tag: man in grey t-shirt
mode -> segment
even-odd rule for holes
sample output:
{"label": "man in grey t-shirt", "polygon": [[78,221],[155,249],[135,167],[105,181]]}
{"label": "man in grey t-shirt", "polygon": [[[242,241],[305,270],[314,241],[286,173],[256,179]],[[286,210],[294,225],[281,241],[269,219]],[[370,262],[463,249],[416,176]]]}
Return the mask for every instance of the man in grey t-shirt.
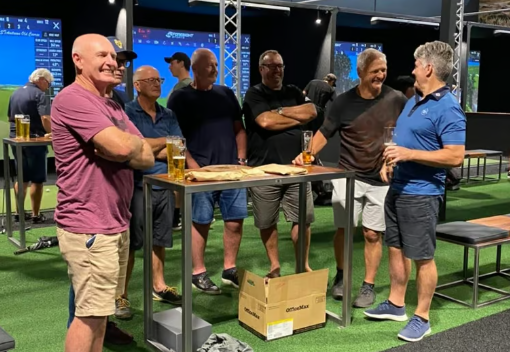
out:
{"label": "man in grey t-shirt", "polygon": [[192,81],[190,77],[190,69],[191,61],[189,57],[185,53],[181,52],[176,52],[170,57],[165,57],[165,61],[170,64],[169,69],[172,74],[172,76],[177,78],[178,82],[173,88],[169,95],[170,96],[173,92],[177,90],[185,87],[189,85]]}

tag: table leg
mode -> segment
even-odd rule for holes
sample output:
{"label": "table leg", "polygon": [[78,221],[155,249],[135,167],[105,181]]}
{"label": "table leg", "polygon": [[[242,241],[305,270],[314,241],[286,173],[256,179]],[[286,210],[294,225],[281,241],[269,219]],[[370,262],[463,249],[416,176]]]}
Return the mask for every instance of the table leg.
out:
{"label": "table leg", "polygon": [[153,303],[153,298],[152,294],[153,286],[152,258],[153,236],[153,220],[152,197],[151,190],[152,192],[152,185],[144,182],[143,184],[144,204],[144,226],[145,238],[143,250],[144,254],[143,266],[144,278],[144,296],[143,294],[144,302],[144,332],[145,340],[149,340],[154,341]]}
{"label": "table leg", "polygon": [[298,255],[296,259],[297,263],[297,273],[303,273],[305,270],[306,248],[306,226],[307,194],[307,183],[299,183],[299,210],[298,233]]}
{"label": "table leg", "polygon": [[20,237],[19,244],[19,248],[26,248],[25,231],[25,221],[24,198],[23,171],[22,147],[17,145],[15,148],[17,157],[17,180],[18,188],[17,201],[18,199],[17,205],[19,217],[19,233]]}
{"label": "table leg", "polygon": [[354,201],[355,179],[354,177],[348,177],[346,181],[346,215],[347,219],[344,238],[344,259],[343,282],[342,318],[342,324],[345,328],[351,324],[351,312],[352,306],[351,302],[352,298],[351,296],[352,286],[352,261],[354,226],[353,221]]}
{"label": "table leg", "polygon": [[473,294],[472,309],[476,309],[478,305],[479,289],[479,256],[480,250],[479,248],[475,248],[474,266],[473,275]]}
{"label": "table leg", "polygon": [[499,157],[499,168],[498,177],[498,181],[501,180],[502,166],[502,154],[500,154]]}
{"label": "table leg", "polygon": [[182,311],[182,341],[183,351],[192,351],[193,342],[192,337],[192,253],[192,194],[183,192],[178,193],[182,195],[183,199],[181,201],[183,211],[182,222],[182,293],[183,300]]}
{"label": "table leg", "polygon": [[6,227],[5,229],[9,240],[12,241],[12,210],[11,206],[10,177],[10,164],[9,149],[9,145],[3,142],[4,162],[4,177],[5,181],[4,188],[5,204],[6,208],[4,209],[5,213],[5,223]]}

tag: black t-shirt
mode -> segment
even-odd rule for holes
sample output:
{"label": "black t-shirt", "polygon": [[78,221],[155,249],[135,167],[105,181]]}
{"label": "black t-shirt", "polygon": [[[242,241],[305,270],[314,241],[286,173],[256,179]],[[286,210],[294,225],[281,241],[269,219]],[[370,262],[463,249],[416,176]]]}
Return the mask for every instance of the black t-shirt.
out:
{"label": "black t-shirt", "polygon": [[201,91],[188,86],[173,92],[167,102],[167,108],[175,113],[184,138],[186,138],[187,148],[191,155],[200,166],[231,164],[238,164],[238,159],[236,139],[234,128],[234,121],[242,122],[242,115],[240,106],[234,93],[227,87],[214,84],[212,89],[208,91]]}
{"label": "black t-shirt", "polygon": [[307,97],[316,105],[325,110],[326,105],[329,101],[333,99],[335,91],[334,87],[330,86],[328,83],[323,80],[311,80],[305,88],[305,90],[307,93]]}
{"label": "black t-shirt", "polygon": [[251,166],[259,166],[273,163],[282,164],[290,164],[295,157],[301,152],[301,126],[296,126],[285,130],[275,131],[271,131],[264,129],[257,124],[254,120],[262,113],[284,107],[291,107],[305,104],[305,98],[302,92],[298,87],[291,85],[283,86],[281,90],[272,90],[262,84],[258,84],[249,88],[244,97],[243,111],[248,139],[248,164]]}
{"label": "black t-shirt", "polygon": [[382,164],[382,154],[384,150],[384,128],[394,126],[407,101],[406,97],[401,93],[383,84],[381,94],[374,99],[364,99],[357,93],[357,86],[337,97],[334,101],[323,125],[320,130],[323,135],[328,138],[338,131],[340,138],[340,150],[339,167],[355,171],[357,179],[373,185],[383,185],[379,174]]}

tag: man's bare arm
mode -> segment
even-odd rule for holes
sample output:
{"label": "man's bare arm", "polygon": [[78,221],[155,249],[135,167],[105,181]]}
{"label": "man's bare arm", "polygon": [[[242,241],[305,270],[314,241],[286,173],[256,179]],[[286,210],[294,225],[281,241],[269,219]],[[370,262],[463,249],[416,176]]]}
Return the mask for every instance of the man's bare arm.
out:
{"label": "man's bare arm", "polygon": [[268,111],[259,115],[254,121],[261,127],[265,129],[274,131],[283,130],[299,125],[300,123],[299,121],[279,114],[273,111]]}
{"label": "man's bare arm", "polygon": [[194,159],[188,150],[186,152],[186,163],[188,168],[191,169],[200,169],[200,167],[199,165]]}
{"label": "man's bare arm", "polygon": [[235,121],[234,124],[234,130],[236,138],[236,141],[238,153],[238,158],[246,159],[247,151],[247,137],[246,132],[241,121]]}
{"label": "man's bare arm", "polygon": [[411,161],[412,161],[429,166],[441,168],[448,168],[457,167],[461,166],[464,160],[465,149],[465,145],[445,145],[443,149],[435,151],[431,151],[413,150]]}
{"label": "man's bare arm", "polygon": [[315,105],[311,103],[301,105],[292,107],[286,107],[282,108],[282,115],[296,120],[303,124],[307,123],[317,117],[317,111]]}
{"label": "man's bare arm", "polygon": [[320,130],[318,131],[317,131],[312,140],[312,154],[317,156],[327,143],[327,140]]}
{"label": "man's bare arm", "polygon": [[166,148],[166,137],[161,137],[159,138],[145,138],[145,139],[151,148],[154,154],[157,155],[164,149]]}
{"label": "man's bare arm", "polygon": [[40,117],[42,118],[41,119],[43,127],[46,132],[47,133],[51,133],[51,116],[49,115],[44,115]]}
{"label": "man's bare arm", "polygon": [[121,130],[115,126],[111,126],[104,129],[95,135],[92,140],[95,146],[107,159],[119,162],[126,162],[136,157],[142,153],[142,147],[143,143],[141,138]]}
{"label": "man's bare arm", "polygon": [[154,153],[150,145],[146,140],[142,140],[142,145],[141,152],[131,159],[128,164],[131,168],[139,170],[143,170],[148,169],[154,166],[155,160]]}
{"label": "man's bare arm", "polygon": [[166,148],[165,148],[161,150],[156,154],[155,152],[155,158],[158,160],[162,160],[166,161],[167,159],[167,153]]}

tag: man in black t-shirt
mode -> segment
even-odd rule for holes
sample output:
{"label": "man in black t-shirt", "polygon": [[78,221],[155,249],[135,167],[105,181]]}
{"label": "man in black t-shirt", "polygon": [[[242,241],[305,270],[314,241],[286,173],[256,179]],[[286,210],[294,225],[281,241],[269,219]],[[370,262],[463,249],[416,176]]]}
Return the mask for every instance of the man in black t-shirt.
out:
{"label": "man in black t-shirt", "polygon": [[[356,171],[354,203],[354,225],[357,226],[361,215],[365,246],[365,278],[358,296],[353,303],[354,307],[364,308],[372,305],[376,297],[374,289],[375,278],[382,254],[382,240],[381,233],[385,231],[384,202],[389,187],[381,179],[379,173],[383,160],[384,143],[383,139],[385,127],[395,126],[395,122],[403,109],[407,100],[402,93],[398,92],[383,84],[386,78],[387,68],[385,55],[374,49],[367,49],[358,56],[357,69],[361,84],[337,97],[334,101],[323,125],[314,137],[312,143],[313,153],[317,154],[327,144],[327,140],[338,131],[340,138],[340,151],[339,166],[343,169]],[[335,299],[341,299],[343,291],[343,252],[346,205],[346,179],[332,180],[334,188],[332,200],[334,212],[334,221],[337,228],[334,241],[335,255],[337,263],[337,272],[332,290],[332,294]],[[295,164],[302,164],[302,159],[298,152]]]}
{"label": "man in black t-shirt", "polygon": [[312,102],[316,105],[318,116],[307,125],[307,129],[312,130],[315,134],[322,125],[327,104],[334,99],[335,95],[336,77],[334,74],[330,73],[322,79],[313,80],[309,82],[303,91],[303,94]]}
{"label": "man in black t-shirt", "polygon": [[[187,142],[186,164],[188,169],[196,169],[211,165],[244,165],[246,161],[246,133],[243,126],[241,109],[234,93],[226,86],[215,85],[218,73],[217,60],[213,52],[208,49],[198,49],[192,54],[191,63],[194,79],[191,84],[172,93],[167,102],[167,107],[176,114],[182,133]],[[194,287],[207,294],[220,294],[221,290],[209,278],[204,261],[204,253],[210,226],[213,220],[215,204],[218,203],[224,222],[224,269],[222,275],[222,283],[238,288],[239,284],[236,266],[236,260],[241,240],[243,221],[248,216],[247,209],[246,189],[233,189],[221,191],[196,193],[192,195],[192,233],[193,273],[192,282]]]}
{"label": "man in black t-shirt", "polygon": [[[277,51],[269,50],[260,55],[259,68],[262,78],[262,83],[249,88],[245,96],[243,108],[248,139],[248,163],[251,167],[274,163],[279,164],[290,164],[297,153],[301,152],[301,142],[302,126],[317,117],[316,109],[314,104],[305,102],[305,98],[300,89],[294,86],[282,84],[284,69],[283,59]],[[278,242],[277,223],[279,219],[279,209],[281,204],[287,222],[292,222],[291,235],[297,254],[298,224],[298,210],[299,184],[291,185],[255,187],[250,189],[252,199],[255,225],[260,231],[271,265],[268,277],[278,277],[280,273],[280,265],[278,257]],[[310,224],[314,221],[313,200],[310,184],[308,185],[306,219],[307,233],[305,269],[310,270],[308,263],[308,255],[310,236]]]}

